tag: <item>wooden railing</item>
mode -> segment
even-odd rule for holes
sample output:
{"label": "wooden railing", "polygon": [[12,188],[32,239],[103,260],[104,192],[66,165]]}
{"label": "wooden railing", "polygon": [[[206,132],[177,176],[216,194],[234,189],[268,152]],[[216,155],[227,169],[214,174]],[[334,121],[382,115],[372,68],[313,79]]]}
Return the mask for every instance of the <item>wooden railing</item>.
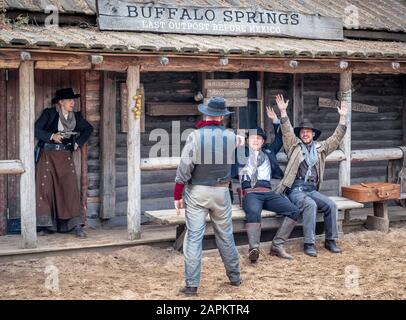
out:
{"label": "wooden railing", "polygon": [[[402,159],[403,155],[402,150],[398,148],[387,148],[383,149],[356,150],[351,152],[351,162],[377,161]],[[153,170],[176,169],[180,161],[180,157],[159,157],[155,158],[141,158],[141,170]],[[19,160],[0,160],[0,174],[20,174],[25,172],[23,163]],[[336,150],[326,158],[326,162],[338,162],[345,159],[344,153],[340,150]],[[277,156],[278,161],[285,164],[287,161],[287,156],[283,153],[279,153]]]}
{"label": "wooden railing", "polygon": [[[403,158],[403,151],[399,148],[386,148],[384,149],[379,149],[357,150],[351,152],[351,162],[377,161],[388,160],[394,160]],[[180,161],[180,157],[159,157],[155,158],[141,158],[141,170],[153,170],[172,169],[176,169]],[[344,153],[340,150],[336,150],[331,154],[327,157],[326,162],[339,162],[346,159]],[[279,153],[277,156],[278,161],[282,163],[287,163],[287,155],[284,153]]]}
{"label": "wooden railing", "polygon": [[19,160],[0,160],[0,174],[21,174],[25,172],[24,164]]}

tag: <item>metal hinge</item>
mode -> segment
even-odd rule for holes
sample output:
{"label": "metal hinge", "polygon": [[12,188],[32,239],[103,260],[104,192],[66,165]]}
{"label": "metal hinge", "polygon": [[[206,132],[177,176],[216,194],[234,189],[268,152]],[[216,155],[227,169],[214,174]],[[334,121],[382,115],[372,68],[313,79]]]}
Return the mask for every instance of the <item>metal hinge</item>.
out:
{"label": "metal hinge", "polygon": [[7,218],[8,220],[10,217],[9,218],[10,214],[10,210],[7,206],[6,210]]}

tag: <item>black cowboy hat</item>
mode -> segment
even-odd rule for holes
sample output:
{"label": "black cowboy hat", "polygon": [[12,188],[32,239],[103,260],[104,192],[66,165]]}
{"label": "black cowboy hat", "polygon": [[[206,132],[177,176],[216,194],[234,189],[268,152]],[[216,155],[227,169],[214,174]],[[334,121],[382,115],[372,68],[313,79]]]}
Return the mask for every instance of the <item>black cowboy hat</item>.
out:
{"label": "black cowboy hat", "polygon": [[52,102],[53,104],[58,102],[59,100],[70,99],[75,99],[80,97],[80,94],[75,94],[72,88],[64,88],[56,91],[55,96],[52,100]]}
{"label": "black cowboy hat", "polygon": [[198,105],[198,110],[202,113],[209,116],[225,116],[230,114],[234,112],[231,112],[227,109],[226,104],[224,98],[218,97],[213,97],[208,100],[208,101],[207,105],[203,104]]}
{"label": "black cowboy hat", "polygon": [[265,141],[267,139],[267,135],[265,131],[261,128],[259,127],[255,127],[257,128],[248,129],[247,135],[247,139],[250,135],[257,135],[261,136]]}
{"label": "black cowboy hat", "polygon": [[315,128],[314,127],[310,122],[306,121],[303,121],[299,126],[294,128],[294,133],[295,131],[296,136],[300,138],[300,133],[301,129],[305,128],[313,130],[313,131],[315,134],[314,139],[313,137],[314,142],[316,140],[320,137],[321,133],[321,131]]}

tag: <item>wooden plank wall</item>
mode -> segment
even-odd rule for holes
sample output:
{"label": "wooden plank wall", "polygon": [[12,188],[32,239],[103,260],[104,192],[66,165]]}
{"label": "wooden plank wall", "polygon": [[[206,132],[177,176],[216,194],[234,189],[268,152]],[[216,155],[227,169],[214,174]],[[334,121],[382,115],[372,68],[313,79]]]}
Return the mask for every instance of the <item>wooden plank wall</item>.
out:
{"label": "wooden plank wall", "polygon": [[[7,112],[6,104],[7,104],[6,76],[6,69],[0,69],[0,160],[7,160],[7,132],[3,129],[6,128]],[[7,175],[0,175],[0,235],[5,235],[7,228]]]}
{"label": "wooden plank wall", "polygon": [[[51,101],[55,94],[56,90],[67,87],[72,87],[75,93],[80,93],[80,83],[81,71],[71,71],[49,70],[35,70],[35,91],[36,95],[35,104],[36,114],[36,118],[38,118],[44,108],[51,107],[52,105]],[[75,99],[75,111],[80,111],[80,99]]]}
{"label": "wooden plank wall", "polygon": [[[19,155],[18,140],[18,108],[19,103],[18,94],[19,90],[18,77],[18,70],[9,70],[8,74],[7,89],[7,159],[18,159]],[[20,196],[19,191],[20,179],[20,175],[8,175],[7,177],[8,183],[7,199],[9,214],[9,218],[18,218],[20,215]]]}

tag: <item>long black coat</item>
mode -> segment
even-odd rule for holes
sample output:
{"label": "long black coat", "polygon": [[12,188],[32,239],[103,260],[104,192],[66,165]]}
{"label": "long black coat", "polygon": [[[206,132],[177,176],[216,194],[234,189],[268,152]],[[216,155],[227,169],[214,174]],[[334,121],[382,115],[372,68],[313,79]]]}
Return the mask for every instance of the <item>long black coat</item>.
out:
{"label": "long black coat", "polygon": [[[53,134],[58,132],[58,125],[59,115],[55,107],[54,107],[44,109],[41,115],[35,123],[35,137],[39,140],[38,145],[39,148],[45,143],[54,143],[50,139]],[[80,147],[84,145],[87,141],[92,133],[93,129],[92,125],[84,119],[80,112],[74,112],[76,120],[76,125],[74,131],[79,132],[80,135],[74,140]],[[70,141],[64,141],[65,143]]]}

